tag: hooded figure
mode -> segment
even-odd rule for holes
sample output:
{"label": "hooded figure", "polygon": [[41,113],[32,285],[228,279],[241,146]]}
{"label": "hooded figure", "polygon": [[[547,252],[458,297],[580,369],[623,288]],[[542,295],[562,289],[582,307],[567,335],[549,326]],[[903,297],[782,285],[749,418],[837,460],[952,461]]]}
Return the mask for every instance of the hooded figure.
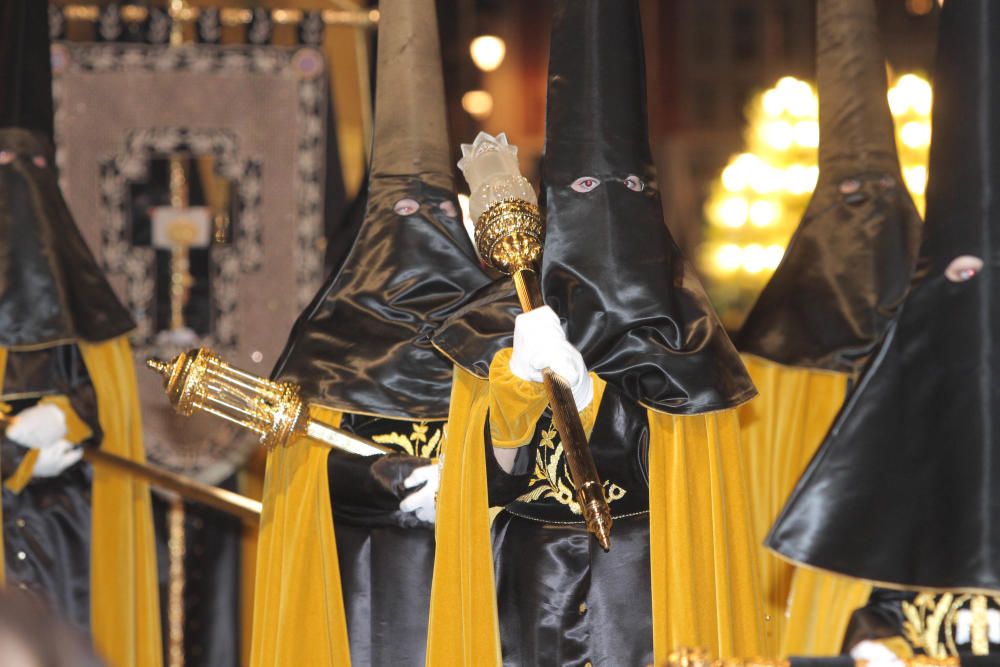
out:
{"label": "hooded figure", "polygon": [[1000,499],[995,481],[1000,475],[997,436],[991,424],[999,409],[994,385],[999,363],[992,351],[998,303],[992,300],[997,258],[992,235],[1000,230],[1000,210],[994,198],[1000,176],[994,165],[1000,142],[993,130],[1000,111],[992,93],[1000,88],[1000,47],[994,37],[1000,26],[1000,9],[991,1],[947,2],[941,15],[925,230],[914,285],[868,367],[773,527],[766,544],[790,561],[897,588],[971,594],[1000,590],[1000,543],[992,530]]}
{"label": "hooded figure", "polygon": [[[740,418],[749,465],[749,488],[754,500],[756,541],[761,542],[846,398],[848,385],[878,344],[907,291],[919,244],[920,218],[902,182],[887,94],[885,64],[879,42],[874,0],[819,0],[817,7],[817,79],[820,129],[818,182],[809,205],[781,263],[744,323],[736,343],[761,396],[741,409]],[[762,589],[767,612],[768,655],[835,654],[851,610],[867,595],[865,586],[804,571],[793,573],[794,568],[770,554],[761,555]]]}
{"label": "hooded figure", "polygon": [[273,376],[297,383],[324,420],[398,450],[399,454],[362,458],[303,443],[269,454],[258,565],[253,664],[261,665],[423,664],[434,550],[434,513],[438,457],[451,390],[452,366],[431,344],[430,333],[488,282],[463,227],[450,169],[436,16],[433,0],[384,0],[380,6],[374,140],[365,216],[351,250],[295,324]]}
{"label": "hooded figure", "polygon": [[[735,407],[755,395],[754,388],[693,273],[665,227],[647,135],[644,61],[638,3],[631,0],[564,0],[556,3],[551,43],[546,139],[542,175],[546,236],[540,278],[547,307],[520,316],[506,278],[448,321],[433,341],[456,365],[438,515],[438,544],[428,655],[431,662],[461,655],[468,662],[499,654],[507,664],[646,664],[663,659],[678,645],[701,645],[723,655],[761,653],[761,629],[754,591],[756,575]],[[570,382],[614,520],[609,553],[586,532],[537,371],[548,365]],[[483,136],[462,150],[470,161],[490,151],[513,151],[504,138]],[[492,505],[504,506],[493,525],[499,633],[488,532],[487,481]]]}
{"label": "hooded figure", "polygon": [[159,665],[162,659],[154,541],[148,486],[133,479],[80,462],[83,444],[142,462],[144,457],[131,351],[125,336],[135,325],[113,293],[76,226],[58,187],[52,140],[52,107],[47,2],[15,0],[0,8],[0,242],[0,397],[13,412],[1,443],[6,574],[10,582],[48,598],[60,613],[91,635],[98,651],[111,665]]}

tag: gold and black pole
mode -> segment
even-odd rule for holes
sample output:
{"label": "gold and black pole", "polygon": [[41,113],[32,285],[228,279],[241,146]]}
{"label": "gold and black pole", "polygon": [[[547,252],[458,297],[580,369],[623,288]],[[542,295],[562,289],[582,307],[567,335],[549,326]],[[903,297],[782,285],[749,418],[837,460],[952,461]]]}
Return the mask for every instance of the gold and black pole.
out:
{"label": "gold and black pole", "polygon": [[[495,269],[512,277],[521,308],[526,312],[545,305],[538,275],[544,244],[544,225],[533,189],[520,172],[516,157],[516,147],[508,145],[504,134],[495,138],[480,132],[473,145],[463,145],[463,159],[459,165],[471,187],[470,211],[475,221],[475,243],[481,259]],[[610,549],[611,514],[571,389],[566,381],[547,367],[542,374],[555,425],[560,436],[568,468],[587,527],[606,551]]]}
{"label": "gold and black pole", "polygon": [[197,411],[210,413],[254,432],[265,447],[286,446],[305,435],[322,445],[361,456],[379,455],[393,452],[389,448],[320,421],[309,416],[309,405],[302,400],[298,386],[289,382],[277,382],[234,368],[207,347],[180,353],[171,361],[148,360],[147,365],[162,376],[169,401],[179,414],[190,417]]}

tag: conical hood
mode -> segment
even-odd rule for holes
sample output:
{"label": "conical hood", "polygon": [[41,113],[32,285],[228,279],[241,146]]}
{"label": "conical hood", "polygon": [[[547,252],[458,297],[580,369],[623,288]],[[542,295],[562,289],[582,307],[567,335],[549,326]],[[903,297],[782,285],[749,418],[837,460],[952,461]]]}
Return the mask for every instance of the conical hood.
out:
{"label": "conical hood", "polygon": [[444,419],[447,415],[453,366],[430,344],[430,333],[467,300],[469,293],[489,283],[464,230],[448,163],[443,86],[434,0],[384,0],[380,4],[374,145],[365,216],[351,251],[297,321],[274,375],[300,384],[307,399],[339,410],[407,419]]}
{"label": "conical hood", "polygon": [[33,349],[78,341],[102,341],[124,334],[135,326],[127,312],[117,299],[76,226],[59,189],[54,164],[54,149],[50,141],[52,117],[47,3],[34,0],[10,0],[0,10],[4,33],[0,33],[4,80],[0,90],[0,154],[0,338],[0,346],[16,349]]}
{"label": "conical hood", "polygon": [[375,126],[371,167],[373,188],[383,176],[409,176],[421,178],[423,182],[449,191],[454,188],[448,143],[444,90],[436,14],[433,3],[420,0],[412,2],[394,0],[380,5],[375,112]]}
{"label": "conical hood", "polygon": [[817,10],[817,59],[820,132],[819,177],[812,199],[777,271],[766,286],[742,328],[737,342],[740,350],[788,365],[853,373],[873,351],[908,289],[920,239],[920,218],[902,182],[887,98],[885,65],[878,39],[877,20],[874,0],[819,0]]}
{"label": "conical hood", "polygon": [[1000,325],[1000,303],[992,297],[1000,277],[994,245],[1000,237],[1000,171],[996,162],[1000,149],[1000,45],[994,37],[1000,30],[1000,6],[989,0],[945,2],[941,17],[935,84],[927,214],[918,278],[885,340],[773,528],[767,544],[790,559],[864,579],[916,588],[1000,590],[1000,537],[995,530],[1000,499],[1000,431],[993,423],[1000,410],[1000,357],[993,352]]}
{"label": "conical hood", "polygon": [[41,133],[51,141],[53,137],[53,102],[51,86],[51,63],[48,26],[48,0],[5,0],[0,6],[0,34],[4,37],[0,42],[0,127],[19,127]]}
{"label": "conical hood", "polygon": [[[555,3],[551,43],[545,149],[542,174],[546,232],[541,279],[545,300],[564,321],[569,339],[582,353],[588,366],[632,399],[652,408],[683,415],[736,406],[756,393],[735,350],[719,322],[698,281],[665,226],[647,134],[644,56],[638,3],[634,0],[561,0]],[[495,350],[483,344],[493,332],[493,342],[507,342],[497,331],[508,302],[496,292],[492,304],[479,304],[461,321],[435,336],[435,343],[469,370],[480,369]]]}

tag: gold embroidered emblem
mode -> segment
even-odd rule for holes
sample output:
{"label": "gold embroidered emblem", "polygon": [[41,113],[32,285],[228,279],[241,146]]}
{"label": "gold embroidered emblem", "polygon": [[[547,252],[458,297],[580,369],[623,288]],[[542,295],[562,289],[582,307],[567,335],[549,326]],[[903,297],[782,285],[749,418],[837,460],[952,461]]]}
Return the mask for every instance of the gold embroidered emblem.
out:
{"label": "gold embroidered emblem", "polygon": [[[943,594],[921,593],[911,602],[903,602],[901,607],[904,616],[903,629],[906,640],[916,649],[921,650],[930,657],[939,659],[958,655],[958,644],[970,644],[973,655],[989,655],[989,604],[990,599],[996,605],[1000,605],[1000,597],[989,597],[979,594]],[[968,614],[968,637],[960,626],[961,611]]]}
{"label": "gold embroidered emblem", "polygon": [[[555,428],[550,424],[549,428],[542,431],[539,445],[536,451],[535,465],[529,485],[529,491],[517,499],[522,502],[534,502],[545,499],[554,499],[561,504],[566,505],[573,514],[581,516],[581,510],[576,498],[576,490],[568,471],[562,446]],[[625,496],[627,490],[605,479],[603,485],[609,504]]]}
{"label": "gold embroidered emblem", "polygon": [[427,458],[436,458],[439,454],[443,428],[437,427],[429,433],[430,425],[425,422],[413,422],[410,435],[405,435],[395,432],[371,436],[372,440],[379,444],[394,446],[402,452],[413,456]]}

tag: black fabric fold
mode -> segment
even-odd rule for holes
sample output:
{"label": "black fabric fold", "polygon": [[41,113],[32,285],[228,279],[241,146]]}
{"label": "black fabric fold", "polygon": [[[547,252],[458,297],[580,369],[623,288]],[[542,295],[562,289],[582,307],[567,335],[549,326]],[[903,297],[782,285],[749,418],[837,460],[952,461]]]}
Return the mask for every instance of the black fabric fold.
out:
{"label": "black fabric fold", "polygon": [[[580,350],[588,367],[633,400],[654,409],[677,414],[701,413],[739,405],[756,394],[736,351],[722,327],[699,282],[666,228],[649,147],[646,117],[645,74],[638,3],[631,0],[556,1],[549,66],[545,153],[542,165],[542,206],[547,227],[541,274],[542,290],[547,304],[560,316],[570,342]],[[434,335],[435,343],[465,369],[481,375],[497,350],[507,344],[518,309],[512,295],[498,286],[481,295],[483,299],[450,319]]]}
{"label": "black fabric fold", "polygon": [[874,0],[819,0],[817,11],[817,57],[820,134],[819,178],[811,200],[777,270],[763,290],[739,332],[736,345],[742,351],[786,365],[852,373],[870,356],[907,293],[920,242],[921,220],[902,180],[888,104],[885,67],[878,37],[876,10]]}
{"label": "black fabric fold", "polygon": [[[987,0],[945,3],[940,20],[925,233],[916,281],[885,339],[773,527],[766,544],[791,560],[858,578],[914,589],[1000,590],[1000,534],[996,530],[1000,500],[1000,434],[994,422],[1000,411],[1000,391],[996,388],[1000,359],[994,352],[1000,305],[995,294],[998,275],[996,238],[1000,238],[1000,172],[997,168],[1000,73],[1000,7]],[[982,260],[981,271],[955,272],[955,260],[966,255]]]}

